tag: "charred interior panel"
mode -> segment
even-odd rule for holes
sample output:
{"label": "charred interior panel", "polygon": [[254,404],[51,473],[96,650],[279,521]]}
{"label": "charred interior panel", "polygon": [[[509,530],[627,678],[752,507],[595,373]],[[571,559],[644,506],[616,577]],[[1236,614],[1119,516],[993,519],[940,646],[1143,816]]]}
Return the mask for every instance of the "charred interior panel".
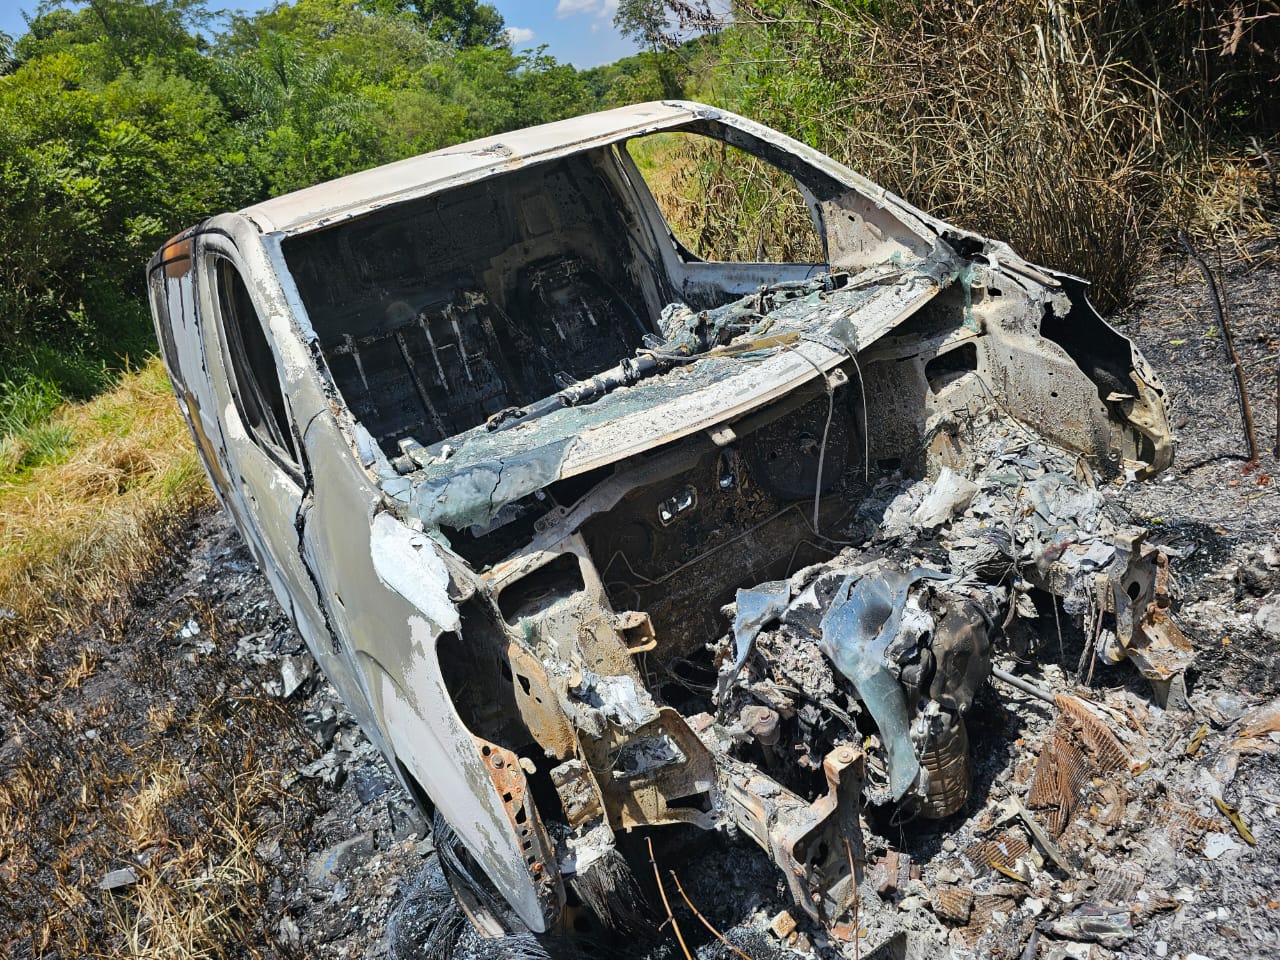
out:
{"label": "charred interior panel", "polygon": [[663,655],[686,657],[723,631],[720,608],[731,601],[741,585],[784,578],[800,567],[830,557],[836,548],[814,532],[812,516],[815,494],[819,495],[820,526],[829,527],[847,517],[857,500],[849,495],[861,466],[860,423],[844,389],[831,406],[831,423],[827,426],[828,400],[820,397],[723,447],[712,449],[690,470],[630,493],[614,510],[587,523],[582,532],[598,565],[611,602],[620,609],[646,610],[653,619]]}
{"label": "charred interior panel", "polygon": [[623,204],[597,166],[598,157],[583,154],[509,175],[500,186],[488,181],[408,204],[373,217],[288,240],[286,247],[298,286],[337,385],[355,415],[393,456],[399,439],[411,437],[426,447],[469,429],[501,410],[539,400],[570,380],[585,378],[635,351],[645,334],[655,332]]}

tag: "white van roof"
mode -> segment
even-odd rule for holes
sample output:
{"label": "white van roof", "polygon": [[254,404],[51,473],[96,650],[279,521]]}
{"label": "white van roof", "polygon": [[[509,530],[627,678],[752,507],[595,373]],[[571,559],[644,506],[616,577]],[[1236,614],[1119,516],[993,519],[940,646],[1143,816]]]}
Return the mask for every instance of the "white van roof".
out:
{"label": "white van roof", "polygon": [[448,187],[505,172],[535,162],[547,160],[678,125],[696,118],[718,118],[723,112],[701,104],[679,101],[657,101],[598,112],[464,143],[345,176],[256,204],[241,211],[264,232],[300,233],[320,228],[338,221],[360,216],[380,207],[424,196]]}

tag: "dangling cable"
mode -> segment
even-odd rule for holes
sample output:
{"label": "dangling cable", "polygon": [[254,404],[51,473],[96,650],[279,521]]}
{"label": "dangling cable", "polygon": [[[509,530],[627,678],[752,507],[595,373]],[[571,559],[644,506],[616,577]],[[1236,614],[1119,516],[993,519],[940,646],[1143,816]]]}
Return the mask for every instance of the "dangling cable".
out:
{"label": "dangling cable", "polygon": [[834,386],[830,377],[818,363],[788,343],[780,343],[783,348],[792,352],[810,364],[822,379],[828,400],[828,411],[820,445],[815,486],[812,529],[816,536],[821,536],[819,528],[819,511],[825,456],[829,430],[834,415]]}
{"label": "dangling cable", "polygon": [[846,353],[851,360],[858,377],[861,401],[862,422],[864,442],[864,483],[869,484],[869,431],[865,384],[864,378],[855,352],[846,344],[842,343]]}

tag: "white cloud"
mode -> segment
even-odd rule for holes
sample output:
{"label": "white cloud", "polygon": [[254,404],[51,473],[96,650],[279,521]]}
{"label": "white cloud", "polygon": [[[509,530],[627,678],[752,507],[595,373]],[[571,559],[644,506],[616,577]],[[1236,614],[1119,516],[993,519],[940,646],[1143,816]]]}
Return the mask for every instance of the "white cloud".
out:
{"label": "white cloud", "polygon": [[534,39],[535,33],[532,29],[521,27],[507,27],[504,32],[507,40],[510,45],[514,46],[528,43]]}
{"label": "white cloud", "polygon": [[[557,17],[561,19],[580,14],[598,12],[599,6],[599,0],[559,0],[556,10]],[[606,6],[609,0],[605,0]]]}
{"label": "white cloud", "polygon": [[[616,13],[619,5],[619,0],[558,0],[556,11],[557,18],[562,19],[581,14],[594,14],[598,21],[612,20]],[[599,25],[593,25],[593,33]]]}

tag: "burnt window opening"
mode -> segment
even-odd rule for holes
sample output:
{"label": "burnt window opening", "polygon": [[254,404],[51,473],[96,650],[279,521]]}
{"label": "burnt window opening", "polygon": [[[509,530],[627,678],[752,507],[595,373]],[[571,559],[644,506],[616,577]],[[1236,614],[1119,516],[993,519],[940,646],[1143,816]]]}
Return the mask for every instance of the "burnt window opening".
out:
{"label": "burnt window opening", "polygon": [[694,132],[670,131],[628,140],[624,146],[654,201],[683,260],[728,262],[825,263],[825,242],[806,197],[794,175],[766,159],[717,138]]}
{"label": "burnt window opening", "polygon": [[925,375],[931,391],[936,395],[965,375],[978,369],[978,356],[975,342],[968,342],[956,348],[940,354],[928,361],[925,366]]}
{"label": "burnt window opening", "polygon": [[217,298],[232,377],[232,391],[238,411],[248,430],[271,457],[295,476],[299,473],[298,459],[289,430],[284,397],[274,358],[263,324],[241,275],[228,259],[219,256],[214,263]]}
{"label": "burnt window opening", "polygon": [[410,437],[429,448],[473,428],[504,408],[526,405],[558,391],[562,378],[585,379],[633,354],[647,334],[656,333],[658,294],[636,251],[626,205],[598,165],[612,162],[611,154],[601,152],[573,156],[386,208],[344,224],[285,240],[284,253],[337,388],[355,417],[376,437],[387,456],[398,455],[398,441]]}

